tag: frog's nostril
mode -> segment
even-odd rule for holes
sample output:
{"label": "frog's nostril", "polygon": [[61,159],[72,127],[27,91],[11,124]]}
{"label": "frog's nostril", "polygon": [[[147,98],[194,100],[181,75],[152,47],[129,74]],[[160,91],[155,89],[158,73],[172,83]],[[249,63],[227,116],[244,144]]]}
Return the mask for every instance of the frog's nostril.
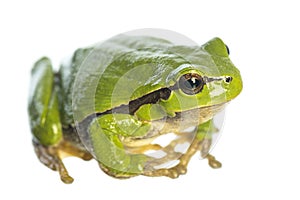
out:
{"label": "frog's nostril", "polygon": [[226,78],[225,76],[225,81],[226,83],[230,83],[233,79],[231,76],[227,76]]}

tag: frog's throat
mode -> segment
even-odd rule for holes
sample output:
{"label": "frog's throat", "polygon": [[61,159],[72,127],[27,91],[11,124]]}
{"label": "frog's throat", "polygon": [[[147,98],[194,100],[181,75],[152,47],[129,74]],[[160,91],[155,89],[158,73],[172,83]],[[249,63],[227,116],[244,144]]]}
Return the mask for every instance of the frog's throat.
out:
{"label": "frog's throat", "polygon": [[226,105],[226,103],[220,103],[222,104],[217,104],[215,105],[198,108],[176,113],[176,116],[172,117],[167,117],[166,119],[156,120],[151,122],[152,129],[153,133],[148,133],[146,137],[150,137],[153,135],[159,135],[168,133],[172,132],[176,133],[177,132],[183,132],[188,128],[197,126],[206,122],[213,118],[216,114],[223,110]]}
{"label": "frog's throat", "polygon": [[227,103],[222,103],[214,105],[198,108],[185,111],[176,113],[176,116],[172,117],[166,117],[165,119],[155,120],[151,122],[151,128],[146,135],[140,138],[132,138],[128,137],[124,138],[121,138],[122,142],[125,146],[132,147],[138,147],[151,144],[155,139],[163,135],[170,133],[179,133],[186,132],[187,129],[195,127],[210,120],[219,112],[223,110]]}

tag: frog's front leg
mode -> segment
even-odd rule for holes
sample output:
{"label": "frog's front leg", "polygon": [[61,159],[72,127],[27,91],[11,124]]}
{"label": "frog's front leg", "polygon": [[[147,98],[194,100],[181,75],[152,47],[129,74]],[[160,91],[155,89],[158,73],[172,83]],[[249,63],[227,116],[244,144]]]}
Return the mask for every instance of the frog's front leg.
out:
{"label": "frog's front leg", "polygon": [[210,154],[208,153],[210,149],[212,141],[211,137],[210,139],[204,139],[202,143],[203,144],[199,146],[199,149],[202,157],[207,159],[208,161],[208,163],[210,167],[215,169],[223,167],[222,166],[222,165],[220,161],[216,160],[216,158]]}
{"label": "frog's front leg", "polygon": [[163,147],[157,144],[145,144],[147,145],[137,146],[124,146],[125,149],[129,152],[135,154],[142,154],[148,151],[155,150],[161,150]]}
{"label": "frog's front leg", "polygon": [[[202,157],[208,159],[209,165],[213,168],[221,168],[221,163],[215,159],[216,158],[208,153],[211,147],[212,135],[217,129],[214,126],[212,120],[209,121],[200,125],[197,130],[196,137],[192,140],[191,144],[185,154],[178,156],[179,153],[173,152],[176,145],[181,144],[188,140],[183,136],[188,134],[186,133],[177,133],[177,135],[181,135],[182,137],[173,141],[167,146],[162,149],[166,152],[171,152],[169,157],[173,156],[173,158],[179,157],[178,159],[179,163],[175,166],[170,168],[166,168],[155,170],[154,169],[145,171],[143,174],[147,176],[166,176],[172,178],[177,178],[178,176],[187,172],[187,166],[191,158],[196,152],[200,151]],[[167,160],[162,159],[157,162],[162,162]]]}
{"label": "frog's front leg", "polygon": [[139,152],[137,154],[133,154],[128,148],[130,148],[125,144],[132,144],[126,140],[125,142],[126,138],[139,138],[145,136],[149,129],[150,125],[140,121],[132,115],[124,114],[107,114],[94,119],[91,123],[87,131],[90,137],[93,148],[93,152],[96,158],[99,162],[101,169],[107,174],[116,178],[127,178],[141,174],[143,170],[145,164],[149,157],[141,153],[143,150],[151,148],[160,148],[156,146],[151,146],[143,145],[143,147],[135,149]]}
{"label": "frog's front leg", "polygon": [[[192,142],[192,143],[188,149],[185,154],[182,154],[174,151],[175,146],[180,143],[184,143],[179,140],[175,140],[163,149],[167,152],[172,150],[172,153],[169,152],[169,154],[167,158],[166,156],[166,161],[170,159],[176,159],[180,162],[175,166],[170,168],[165,168],[154,170],[156,169],[146,170],[143,174],[143,175],[148,176],[166,176],[172,178],[176,178],[180,175],[185,174],[187,171],[187,166],[191,158],[199,149],[199,147],[201,143],[201,141],[195,138]],[[162,162],[165,160],[163,159],[162,159],[157,162]]]}
{"label": "frog's front leg", "polygon": [[208,161],[209,166],[215,169],[218,168],[219,168],[223,165],[219,161],[215,159],[215,157],[210,154],[209,153],[211,147],[212,141],[212,134],[214,134],[219,131],[218,130],[215,126],[213,122],[213,120],[209,120],[209,121],[199,126],[197,132],[197,139],[201,141],[201,143],[198,147],[202,157],[207,159]]}

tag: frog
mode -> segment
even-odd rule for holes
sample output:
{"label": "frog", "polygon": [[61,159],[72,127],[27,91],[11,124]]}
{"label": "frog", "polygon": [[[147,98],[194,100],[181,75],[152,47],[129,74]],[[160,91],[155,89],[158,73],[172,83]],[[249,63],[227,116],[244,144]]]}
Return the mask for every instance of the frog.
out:
{"label": "frog", "polygon": [[[199,152],[202,157],[208,160],[209,167],[220,168],[221,164],[210,152],[213,137],[218,131],[214,121],[216,115],[224,110],[227,104],[241,93],[243,85],[240,72],[230,60],[228,47],[220,38],[216,37],[201,45],[180,45],[166,39],[152,36],[120,34],[103,42],[76,50],[69,59],[64,60],[58,70],[54,70],[51,60],[47,57],[43,57],[34,63],[31,73],[31,77],[28,106],[29,119],[32,135],[32,142],[37,158],[47,167],[58,172],[62,181],[68,184],[74,181],[64,164],[63,159],[70,156],[77,157],[87,161],[92,159],[96,160],[103,172],[112,177],[122,179],[142,175],[150,177],[166,177],[175,178],[187,173],[187,167],[190,160],[195,153]],[[172,132],[176,137],[164,145],[154,143],[156,139]],[[187,144],[185,150],[179,151],[178,146]],[[164,154],[159,156],[153,156],[151,152],[159,152]]]}

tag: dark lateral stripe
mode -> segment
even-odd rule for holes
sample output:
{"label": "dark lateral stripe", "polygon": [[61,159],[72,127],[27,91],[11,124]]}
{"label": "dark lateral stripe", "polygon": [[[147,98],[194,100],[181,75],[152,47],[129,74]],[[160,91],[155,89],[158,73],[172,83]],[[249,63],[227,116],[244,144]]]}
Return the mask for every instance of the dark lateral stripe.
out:
{"label": "dark lateral stripe", "polygon": [[167,100],[169,97],[171,93],[171,89],[167,88],[163,88],[143,96],[137,99],[130,101],[129,104],[119,106],[115,108],[108,110],[104,112],[93,113],[88,116],[76,125],[80,128],[78,129],[84,129],[84,127],[88,127],[88,126],[92,121],[93,119],[98,117],[102,115],[114,113],[124,114],[128,114],[133,115],[142,105],[149,104],[154,104],[158,102],[161,99]]}
{"label": "dark lateral stripe", "polygon": [[163,88],[158,90],[143,96],[137,99],[130,101],[129,104],[123,105],[120,106],[106,111],[101,113],[96,113],[97,116],[104,115],[102,114],[120,113],[125,114],[129,114],[133,115],[142,105],[149,104],[153,104],[157,103],[160,99],[164,99],[164,100],[168,99],[171,93],[171,90],[168,88]]}

